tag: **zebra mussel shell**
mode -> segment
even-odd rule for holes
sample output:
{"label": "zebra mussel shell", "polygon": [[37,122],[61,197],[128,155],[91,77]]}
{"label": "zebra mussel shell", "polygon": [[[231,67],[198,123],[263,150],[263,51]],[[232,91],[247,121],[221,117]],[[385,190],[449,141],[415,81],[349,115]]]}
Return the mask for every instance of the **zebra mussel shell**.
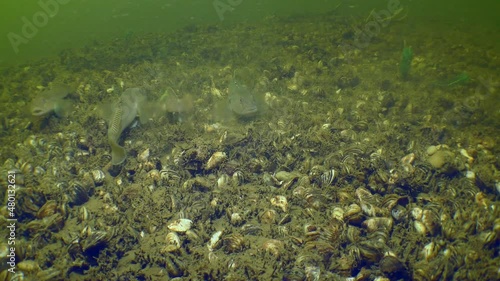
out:
{"label": "zebra mussel shell", "polygon": [[230,177],[226,174],[224,172],[217,180],[217,187],[220,188],[224,188],[229,186],[230,181]]}
{"label": "zebra mussel shell", "polygon": [[66,201],[70,206],[75,205],[81,205],[85,203],[89,200],[89,196],[87,188],[84,187],[81,183],[77,182],[72,182],[69,186],[65,195],[65,199]]}
{"label": "zebra mussel shell", "polygon": [[241,214],[239,213],[232,213],[230,216],[230,223],[235,226],[239,226],[244,223],[244,220]]}
{"label": "zebra mussel shell", "polygon": [[223,232],[224,231],[220,230],[212,234],[211,238],[210,239],[207,244],[209,251],[213,251],[213,250],[217,249],[220,244],[221,237]]}
{"label": "zebra mussel shell", "polygon": [[167,226],[168,228],[169,229],[176,232],[185,232],[191,228],[193,222],[191,220],[187,219],[178,219],[174,221]]}
{"label": "zebra mussel shell", "polygon": [[182,175],[172,167],[166,167],[159,171],[160,175],[160,179],[164,184],[169,185],[179,185],[182,179]]}
{"label": "zebra mussel shell", "polygon": [[263,243],[262,248],[264,251],[265,252],[277,258],[284,252],[284,244],[282,241],[274,239],[270,239],[268,240],[267,240]]}
{"label": "zebra mussel shell", "polygon": [[49,200],[39,209],[36,216],[38,217],[36,218],[42,219],[46,217],[49,217],[57,213],[58,211],[58,205],[56,201],[54,200]]}
{"label": "zebra mussel shell", "polygon": [[232,181],[233,185],[238,186],[242,185],[244,183],[245,179],[245,177],[242,171],[235,171],[232,176]]}
{"label": "zebra mussel shell", "polygon": [[228,253],[233,253],[241,251],[245,248],[245,241],[244,236],[238,233],[233,233],[224,238],[224,250]]}
{"label": "zebra mussel shell", "polygon": [[270,199],[270,201],[272,205],[280,208],[283,212],[287,212],[288,206],[288,202],[286,197],[284,196],[278,195]]}
{"label": "zebra mussel shell", "polygon": [[82,249],[85,253],[88,250],[104,243],[107,243],[111,237],[111,236],[108,232],[104,231],[90,231],[90,232],[86,238],[81,242]]}
{"label": "zebra mussel shell", "polygon": [[103,171],[99,169],[94,169],[96,170],[92,170],[91,173],[94,183],[94,184],[98,186],[103,184],[105,179],[106,175]]}
{"label": "zebra mussel shell", "polygon": [[322,166],[318,165],[312,167],[309,173],[309,175],[313,181],[317,183],[320,187],[324,187],[331,186],[334,182],[338,175],[338,172],[334,169],[326,169]]}
{"label": "zebra mussel shell", "polygon": [[169,232],[171,233],[168,233],[165,240],[166,240],[166,244],[161,250],[162,253],[173,252],[178,250],[179,249],[180,249],[182,243],[178,235],[174,232]]}
{"label": "zebra mussel shell", "polygon": [[337,172],[335,169],[331,169],[321,174],[320,179],[320,186],[323,187],[331,186],[334,182],[336,178],[338,173]]}

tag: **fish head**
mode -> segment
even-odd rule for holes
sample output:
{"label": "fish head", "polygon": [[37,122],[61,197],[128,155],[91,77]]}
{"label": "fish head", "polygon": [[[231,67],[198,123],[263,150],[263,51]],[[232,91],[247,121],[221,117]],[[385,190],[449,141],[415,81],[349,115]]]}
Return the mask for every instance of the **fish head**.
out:
{"label": "fish head", "polygon": [[46,97],[41,96],[32,100],[31,104],[30,105],[30,111],[32,115],[37,116],[42,116],[47,114],[53,111],[55,106],[55,104],[54,100]]}
{"label": "fish head", "polygon": [[252,116],[256,114],[258,112],[258,108],[254,98],[253,96],[251,96],[233,95],[229,97],[229,104],[231,111],[239,116],[246,117]]}
{"label": "fish head", "polygon": [[244,117],[250,117],[254,115],[258,112],[258,108],[257,103],[253,94],[246,86],[239,83],[233,80],[229,88],[229,101],[228,99],[229,107],[232,112],[239,116]]}
{"label": "fish head", "polygon": [[53,110],[60,117],[67,113],[71,107],[71,103],[67,100],[64,99],[68,94],[71,90],[68,86],[59,84],[54,84],[51,88],[47,89],[40,93],[31,101],[30,106],[30,111],[32,115],[37,116],[42,116],[51,113]]}

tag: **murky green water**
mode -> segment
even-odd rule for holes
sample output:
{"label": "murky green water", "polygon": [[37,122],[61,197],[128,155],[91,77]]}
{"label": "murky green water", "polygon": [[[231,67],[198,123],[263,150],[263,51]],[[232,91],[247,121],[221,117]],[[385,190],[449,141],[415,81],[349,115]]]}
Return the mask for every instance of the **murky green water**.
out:
{"label": "murky green water", "polygon": [[[370,10],[386,8],[390,1],[354,0],[320,0],[308,1],[302,0],[290,1],[208,0],[204,1],[152,0],[138,2],[113,0],[102,1],[94,0],[42,0],[38,1],[20,0],[21,1],[2,3],[0,14],[0,64],[21,62],[28,58],[53,55],[65,48],[85,46],[95,40],[111,41],[116,38],[150,32],[171,32],[181,27],[196,24],[230,24],[238,22],[258,21],[271,16],[282,16],[307,13],[314,14],[339,9],[344,16],[366,15]],[[414,25],[430,20],[450,23],[449,29],[453,29],[455,24],[480,25],[476,28],[498,28],[500,24],[496,13],[500,8],[499,1],[490,0],[473,3],[469,1],[416,1],[400,0],[409,13],[408,22]],[[7,35],[12,33],[21,36],[24,40],[19,38],[13,39]]]}

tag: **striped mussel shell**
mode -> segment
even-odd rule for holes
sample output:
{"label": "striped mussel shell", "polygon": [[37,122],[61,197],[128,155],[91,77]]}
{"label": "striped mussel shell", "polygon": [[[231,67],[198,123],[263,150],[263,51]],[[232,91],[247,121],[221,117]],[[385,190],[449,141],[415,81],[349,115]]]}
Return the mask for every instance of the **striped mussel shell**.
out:
{"label": "striped mussel shell", "polygon": [[351,204],[345,208],[344,213],[344,220],[352,224],[360,223],[363,219],[363,213],[361,207],[357,204],[353,203]]}
{"label": "striped mussel shell", "polygon": [[66,193],[64,197],[66,202],[71,206],[76,205],[81,205],[87,202],[89,199],[88,189],[81,183],[76,181],[71,183],[70,183],[68,188],[66,189]]}
{"label": "striped mussel shell", "polygon": [[179,185],[183,178],[182,174],[177,171],[174,167],[166,167],[161,170],[160,171],[160,179],[163,184],[168,185]]}
{"label": "striped mussel shell", "polygon": [[45,174],[45,170],[44,168],[40,166],[36,166],[33,171],[33,175],[38,176],[43,176]]}
{"label": "striped mussel shell", "polygon": [[87,221],[91,219],[91,214],[89,210],[84,206],[83,206],[79,209],[78,214],[78,220],[79,222],[83,222]]}
{"label": "striped mussel shell", "polygon": [[85,253],[88,250],[93,248],[99,245],[107,243],[111,238],[111,234],[106,231],[90,231],[90,232],[87,237],[82,240],[81,245],[82,249]]}
{"label": "striped mussel shell", "polygon": [[17,217],[23,216],[30,215],[36,216],[40,208],[46,202],[43,196],[40,192],[35,190],[31,188],[16,188],[16,207],[14,211]]}
{"label": "striped mussel shell", "polygon": [[238,186],[242,185],[245,181],[245,177],[242,171],[238,170],[233,173],[232,178],[233,185]]}
{"label": "striped mussel shell", "polygon": [[363,259],[369,262],[378,262],[381,258],[383,255],[383,250],[386,246],[385,244],[376,240],[366,240],[358,243],[358,247],[360,255]]}
{"label": "striped mussel shell", "polygon": [[174,252],[180,249],[182,243],[177,233],[173,232],[171,232],[167,234],[165,240],[166,244],[161,250],[162,253],[165,253]]}
{"label": "striped mussel shell", "polygon": [[325,167],[318,165],[312,167],[309,173],[309,175],[313,181],[317,183],[320,187],[324,187],[331,186],[334,182],[338,175],[338,171],[334,169],[326,169]]}
{"label": "striped mussel shell", "polygon": [[48,200],[38,211],[36,217],[40,219],[42,219],[46,217],[48,217],[57,213],[59,207],[56,201],[54,200]]}
{"label": "striped mussel shell", "polygon": [[320,186],[323,187],[331,186],[334,182],[338,174],[338,173],[335,169],[331,169],[322,173],[320,177]]}
{"label": "striped mussel shell", "polygon": [[224,249],[226,253],[232,253],[239,252],[246,248],[246,245],[244,236],[238,233],[234,233],[229,235],[223,239]]}
{"label": "striped mussel shell", "polygon": [[34,135],[30,135],[24,140],[23,144],[28,147],[31,147],[36,148],[38,145],[38,140],[36,136]]}
{"label": "striped mussel shell", "polygon": [[366,215],[371,217],[378,216],[385,216],[385,217],[389,216],[390,210],[386,207],[381,207],[381,201],[378,195],[374,195],[367,189],[363,187],[356,188],[355,194],[359,201],[359,204]]}
{"label": "striped mussel shell", "polygon": [[33,172],[34,168],[31,162],[20,158],[16,163],[15,166],[24,174],[30,174]]}
{"label": "striped mussel shell", "polygon": [[34,234],[39,232],[43,230],[49,230],[55,232],[56,232],[60,230],[64,227],[65,219],[62,214],[58,213],[54,214],[43,218],[44,219],[33,220],[26,224],[26,228],[29,232]]}
{"label": "striped mussel shell", "polygon": [[394,221],[392,217],[373,217],[365,220],[362,224],[362,226],[366,228],[369,233],[372,233],[379,230],[389,232],[391,231],[394,223]]}
{"label": "striped mussel shell", "polygon": [[90,172],[92,176],[92,178],[95,184],[96,185],[98,186],[103,184],[106,177],[106,176],[105,172],[99,169],[95,169]]}

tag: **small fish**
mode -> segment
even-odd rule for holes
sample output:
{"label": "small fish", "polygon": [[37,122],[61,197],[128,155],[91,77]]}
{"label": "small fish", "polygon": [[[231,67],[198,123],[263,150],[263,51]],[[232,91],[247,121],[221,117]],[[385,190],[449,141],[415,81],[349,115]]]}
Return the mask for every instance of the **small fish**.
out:
{"label": "small fish", "polygon": [[119,100],[113,104],[107,104],[103,106],[102,113],[108,121],[108,141],[111,147],[112,165],[120,165],[126,158],[126,152],[124,148],[117,143],[123,131],[131,124],[138,114],[141,116],[141,122],[146,122],[147,118],[142,117],[147,115],[140,108],[145,102],[145,98],[140,88],[129,88],[123,92]]}
{"label": "small fish", "polygon": [[253,94],[246,86],[233,79],[230,84],[229,89],[229,99],[228,101],[230,110],[235,114],[240,117],[246,118],[255,116],[258,112],[258,108],[257,103]]}
{"label": "small fish", "polygon": [[111,147],[112,163],[113,165],[117,165],[122,164],[126,157],[126,152],[124,148],[118,144],[118,140],[124,128],[122,124],[123,115],[122,100],[116,103],[112,112],[111,118],[108,125],[108,141]]}
{"label": "small fish", "polygon": [[65,85],[58,84],[54,84],[50,88],[45,90],[40,93],[31,101],[30,106],[30,111],[32,115],[37,116],[41,116],[46,115],[53,112],[59,117],[63,117],[67,116],[70,111],[71,107],[71,102],[64,98],[71,92],[71,88]]}

